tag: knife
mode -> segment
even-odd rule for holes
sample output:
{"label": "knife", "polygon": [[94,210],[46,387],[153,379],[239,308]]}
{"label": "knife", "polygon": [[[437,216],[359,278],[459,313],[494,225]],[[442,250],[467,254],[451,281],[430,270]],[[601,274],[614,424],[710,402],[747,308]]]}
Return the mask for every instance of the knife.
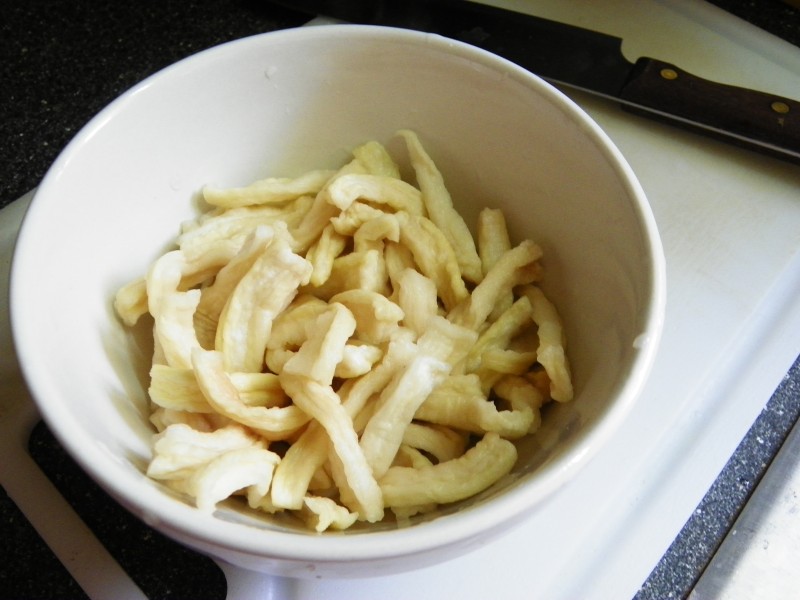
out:
{"label": "knife", "polygon": [[321,15],[353,23],[398,27],[434,33],[474,45],[514,62],[551,83],[563,85],[619,102],[628,111],[685,128],[781,159],[800,164],[800,102],[765,92],[719,83],[693,75],[672,64],[654,58],[642,57],[632,64],[622,55],[622,38],[517,12],[465,0],[285,0],[274,3],[315,16]]}

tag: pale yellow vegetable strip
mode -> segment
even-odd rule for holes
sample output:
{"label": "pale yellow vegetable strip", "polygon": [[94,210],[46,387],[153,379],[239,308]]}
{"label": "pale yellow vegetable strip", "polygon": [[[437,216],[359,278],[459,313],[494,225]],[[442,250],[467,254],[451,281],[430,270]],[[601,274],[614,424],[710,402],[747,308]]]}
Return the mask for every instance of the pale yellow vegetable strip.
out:
{"label": "pale yellow vegetable strip", "polygon": [[485,367],[482,367],[473,373],[475,375],[479,378],[481,390],[485,398],[491,394],[491,391],[494,386],[501,378],[505,376],[505,373],[493,371]]}
{"label": "pale yellow vegetable strip", "polygon": [[244,187],[226,188],[216,188],[208,185],[203,188],[203,198],[211,205],[229,208],[262,204],[274,204],[283,203],[303,195],[318,193],[336,172],[329,170],[317,170],[307,172],[296,178],[267,178],[256,181]]}
{"label": "pale yellow vegetable strip", "polygon": [[448,378],[432,392],[417,410],[415,415],[415,419],[475,433],[493,431],[506,438],[514,439],[525,436],[534,418],[531,408],[523,407],[512,410],[498,410],[494,403],[489,400],[482,389],[480,379],[474,374],[462,376],[452,376]]}
{"label": "pale yellow vegetable strip", "polygon": [[[249,486],[246,490],[246,496],[248,505],[253,509],[262,511],[269,514],[274,514],[282,512],[281,507],[276,507],[272,504],[269,492],[265,495],[259,494],[257,490],[253,486]],[[274,471],[273,473],[273,480],[274,478]]]}
{"label": "pale yellow vegetable strip", "polygon": [[365,343],[361,343],[357,340],[353,340],[345,345],[341,362],[336,366],[335,373],[335,377],[346,379],[359,377],[369,372],[372,368],[383,356],[383,351],[380,347]]}
{"label": "pale yellow vegetable strip", "polygon": [[227,452],[238,449],[253,447],[260,447],[260,442],[240,425],[230,425],[211,432],[198,431],[185,424],[174,424],[168,426],[164,431],[154,437],[153,451],[154,455],[147,469],[147,475],[156,479],[179,479],[188,477],[199,467]]}
{"label": "pale yellow vegetable strip", "polygon": [[148,310],[155,320],[154,335],[160,356],[168,365],[181,368],[190,366],[190,356],[192,349],[199,346],[193,323],[193,316],[200,299],[199,290],[179,291],[184,272],[189,269],[186,259],[178,249],[164,254],[153,263],[146,276]]}
{"label": "pale yellow vegetable strip", "polygon": [[198,385],[193,371],[189,368],[177,368],[156,364],[151,367],[150,374],[150,384],[148,390],[149,397],[157,405],[169,409],[193,412],[207,413],[214,411],[203,395]]}
{"label": "pale yellow vegetable strip", "polygon": [[322,385],[331,385],[335,372],[336,366],[341,362],[346,343],[356,329],[356,321],[352,314],[343,304],[331,303],[326,311],[314,319],[306,322],[306,339],[296,353],[284,365],[282,373],[288,373],[309,378]]}
{"label": "pale yellow vegetable strip", "polygon": [[396,211],[403,211],[417,215],[423,215],[422,195],[419,190],[413,186],[400,179],[370,174],[348,174],[337,177],[328,188],[329,200],[341,210],[345,210],[358,199],[368,202],[384,204]]}
{"label": "pale yellow vegetable strip", "polygon": [[366,172],[359,160],[355,159],[341,168],[328,182],[324,188],[317,193],[312,204],[299,223],[295,226],[290,226],[290,232],[294,240],[292,247],[297,253],[304,253],[316,240],[330,221],[340,213],[340,209],[331,203],[328,188],[338,177],[349,174]]}
{"label": "pale yellow vegetable strip", "polygon": [[403,436],[403,444],[415,449],[422,450],[434,456],[439,463],[456,458],[465,452],[467,441],[467,437],[448,428],[426,425],[415,423],[411,423],[406,429]]}
{"label": "pale yellow vegetable strip", "polygon": [[331,499],[326,497],[314,496],[309,495],[304,498],[303,503],[303,507],[300,511],[300,516],[306,524],[308,526],[318,532],[322,532],[328,529],[343,530],[351,526],[357,519],[357,514],[351,512],[344,507],[337,504]]}
{"label": "pale yellow vegetable strip", "polygon": [[361,227],[375,219],[382,218],[396,219],[393,213],[387,213],[362,202],[356,201],[351,204],[346,210],[340,212],[334,217],[330,219],[330,223],[339,234],[346,236],[353,237]]}
{"label": "pale yellow vegetable strip", "polygon": [[[512,247],[507,229],[504,215],[502,211],[498,209],[485,208],[478,214],[477,231],[477,243],[484,276],[496,263],[502,255]],[[513,302],[513,294],[510,290],[498,298],[497,304],[490,314],[489,320],[493,321],[501,314],[510,307]]]}
{"label": "pale yellow vegetable strip", "polygon": [[304,497],[314,474],[327,459],[329,439],[322,425],[316,421],[312,421],[298,439],[288,448],[274,475],[272,488],[270,494],[272,504],[277,507],[287,509],[297,509],[301,508]]}
{"label": "pale yellow vegetable strip", "polygon": [[218,502],[230,496],[239,490],[253,486],[262,495],[266,494],[276,465],[280,459],[277,454],[263,448],[251,447],[231,451],[221,455],[199,469],[189,478],[187,489],[195,498],[198,509],[205,512],[213,512]]}
{"label": "pale yellow vegetable strip", "polygon": [[333,217],[337,216],[340,212],[338,208],[328,202],[326,193],[323,189],[315,198],[313,203],[300,223],[290,231],[294,241],[292,245],[292,249],[300,254],[304,254],[310,246],[312,246],[320,236]]}
{"label": "pale yellow vegetable strip", "polygon": [[362,224],[355,232],[353,236],[353,245],[355,251],[364,251],[372,249],[383,250],[385,246],[384,241],[398,242],[400,238],[400,231],[399,224],[396,217],[391,214],[381,214]]}
{"label": "pale yellow vegetable strip", "polygon": [[308,250],[305,257],[313,266],[313,271],[309,283],[313,286],[320,286],[330,277],[334,261],[344,250],[347,243],[347,238],[335,231],[333,225],[329,223],[323,230],[319,238]]}
{"label": "pale yellow vegetable strip", "polygon": [[524,291],[525,296],[529,299],[533,308],[533,318],[538,326],[539,346],[537,350],[538,361],[543,365],[551,381],[550,390],[552,398],[560,402],[570,401],[573,397],[573,389],[568,361],[565,353],[563,325],[556,309],[537,286],[525,286]]}
{"label": "pale yellow vegetable strip", "polygon": [[[268,505],[259,502],[268,499],[268,487],[274,470],[274,463],[281,459],[269,450],[259,449],[245,449],[222,456],[199,470],[187,482],[185,492],[196,497],[196,505],[202,512],[213,513],[217,503],[235,495],[245,496],[252,507],[268,512],[273,512]],[[265,487],[267,488],[265,492],[260,491]]]}
{"label": "pale yellow vegetable strip", "polygon": [[426,329],[418,340],[418,345],[421,351],[428,356],[432,356],[447,363],[450,367],[454,367],[465,359],[470,349],[475,343],[478,336],[477,332],[454,323],[441,316],[435,315],[428,321]]}
{"label": "pale yellow vegetable strip", "polygon": [[371,344],[381,344],[389,340],[391,335],[397,328],[399,323],[405,316],[403,309],[383,295],[374,291],[362,289],[350,289],[339,293],[330,298],[329,303],[340,303],[349,309],[356,320],[355,334],[359,339]]}
{"label": "pale yellow vegetable strip", "polygon": [[218,412],[239,423],[255,429],[264,437],[271,440],[285,439],[305,425],[311,417],[295,405],[280,407],[247,406],[241,399],[237,389],[224,369],[222,356],[220,352],[197,349],[192,354],[192,365],[200,388],[209,404]]}
{"label": "pale yellow vegetable strip", "polygon": [[[154,364],[150,371],[150,384],[148,390],[149,396],[155,405],[169,410],[203,413],[215,413],[201,391],[193,370],[171,367],[161,364]],[[230,373],[229,377],[239,393],[240,400],[248,406],[275,407],[286,406],[288,399],[280,385],[277,375],[270,373]]]}
{"label": "pale yellow vegetable strip", "polygon": [[425,218],[404,213],[397,213],[401,231],[401,243],[410,250],[421,273],[432,279],[435,283],[446,310],[450,310],[466,299],[469,295],[460,271],[456,255],[453,248],[444,236],[440,229],[429,220]]}
{"label": "pale yellow vegetable strip", "polygon": [[[184,291],[215,276],[218,271],[238,252],[242,241],[218,240],[211,243],[206,244],[196,252],[188,253],[182,249],[170,251],[159,257],[151,267],[151,272],[155,270],[165,274],[169,273],[170,287],[174,281],[174,277],[180,274],[174,289]],[[152,289],[152,284],[149,280],[152,273],[148,273],[148,296],[153,293],[157,294],[157,289]]]}
{"label": "pale yellow vegetable strip", "polygon": [[416,133],[408,130],[398,132],[405,140],[428,216],[444,234],[454,249],[462,275],[466,279],[475,283],[480,282],[483,276],[481,264],[472,235],[462,217],[454,208],[450,194],[446,187],[441,173],[422,145]]}
{"label": "pale yellow vegetable strip", "polygon": [[243,403],[249,406],[280,407],[288,404],[288,399],[280,385],[278,376],[273,373],[239,373],[235,372],[228,375],[236,388]]}
{"label": "pale yellow vegetable strip", "polygon": [[158,433],[162,433],[171,426],[181,424],[189,427],[198,432],[213,432],[220,428],[231,424],[231,421],[225,417],[216,413],[202,413],[190,412],[165,408],[153,405],[149,420],[153,425]]}
{"label": "pale yellow vegetable strip", "polygon": [[532,241],[526,240],[504,254],[489,271],[481,283],[476,286],[469,298],[449,314],[449,318],[457,323],[476,330],[480,328],[486,320],[500,297],[515,286],[524,283],[529,283],[525,279],[527,275],[525,268],[539,259],[542,255],[541,248]]}
{"label": "pale yellow vegetable strip", "polygon": [[[306,319],[315,318],[327,310],[328,303],[309,294],[298,294],[286,309],[275,319],[272,334],[268,344],[272,346],[290,343],[299,346],[305,338],[304,327]],[[276,339],[282,340],[276,343]]]}
{"label": "pale yellow vegetable strip", "polygon": [[219,270],[227,264],[240,250],[246,238],[242,237],[241,239],[231,240],[222,240],[207,246],[203,252],[190,255],[181,249],[186,259],[186,263],[178,290],[187,290],[211,280],[218,274]]}
{"label": "pale yellow vegetable strip", "polygon": [[151,364],[168,364],[158,336],[157,328],[154,323],[152,330],[153,330],[153,352]]}
{"label": "pale yellow vegetable strip", "polygon": [[431,392],[446,376],[449,370],[449,365],[435,358],[422,355],[414,358],[405,370],[398,374],[382,392],[375,411],[362,433],[360,445],[375,477],[380,479],[390,466],[403,439],[403,433],[414,417],[415,413]]}
{"label": "pale yellow vegetable strip", "polygon": [[481,367],[475,372],[479,373],[484,369],[498,373],[506,374],[521,375],[526,373],[537,360],[537,354],[535,351],[531,352],[523,352],[498,348],[487,348],[481,356]]}
{"label": "pale yellow vegetable strip", "polygon": [[520,376],[505,376],[496,383],[493,390],[499,397],[509,402],[513,410],[523,410],[526,406],[533,412],[533,419],[528,428],[527,434],[533,433],[541,424],[541,414],[540,409],[545,402],[545,398],[541,392],[529,381],[525,378]]}
{"label": "pale yellow vegetable strip", "polygon": [[323,465],[315,471],[309,483],[307,495],[321,494],[331,498],[336,492],[336,486],[333,479],[325,468],[328,465]]}
{"label": "pale yellow vegetable strip", "polygon": [[387,507],[400,507],[420,505],[430,502],[441,504],[458,501],[472,496],[486,489],[510,472],[517,458],[517,452],[514,444],[491,432],[485,435],[482,440],[460,457],[449,461],[417,469],[406,467],[392,467],[380,480],[380,485],[383,492],[384,502]]}
{"label": "pale yellow vegetable strip", "polygon": [[404,314],[403,321],[404,325],[412,330],[418,335],[422,335],[425,331],[428,323],[438,312],[437,289],[434,281],[412,268],[405,268],[397,275],[398,302]]}
{"label": "pale yellow vegetable strip", "polygon": [[272,240],[274,231],[270,226],[258,225],[247,238],[240,251],[224,266],[220,270],[212,284],[202,289],[200,301],[194,316],[194,324],[199,342],[205,349],[213,349],[219,319],[226,303],[238,284]]}
{"label": "pale yellow vegetable strip", "polygon": [[265,356],[267,365],[273,373],[278,373],[282,370],[285,363],[303,343],[307,339],[306,324],[309,320],[314,320],[328,309],[328,303],[305,293],[296,297],[294,301],[274,320],[270,336],[267,342],[267,348]]}
{"label": "pale yellow vegetable strip", "polygon": [[226,371],[261,372],[264,361],[264,355],[274,319],[288,306],[297,293],[299,287],[308,282],[312,268],[309,262],[291,251],[285,238],[277,230],[273,240],[240,281],[223,309],[217,330],[215,347],[224,354]]}
{"label": "pale yellow vegetable strip", "polygon": [[164,296],[154,317],[156,321],[156,331],[168,365],[176,367],[189,367],[191,360],[191,351],[200,346],[195,333],[193,317],[200,299],[200,290],[190,290],[186,292],[176,292]]}
{"label": "pale yellow vegetable strip", "polygon": [[260,207],[247,207],[227,210],[218,214],[202,217],[195,222],[184,223],[185,230],[178,238],[178,245],[187,258],[193,259],[207,252],[209,248],[218,247],[218,252],[229,251],[232,255],[241,247],[248,235],[259,226],[272,226],[279,222],[283,223],[288,227],[294,227],[308,210],[314,200],[309,196],[304,196],[283,207],[264,206]]}
{"label": "pale yellow vegetable strip", "polygon": [[[404,442],[398,450],[395,460],[392,466],[400,466],[416,468],[433,465],[435,463],[415,447]],[[410,430],[415,424],[411,423]],[[404,437],[408,437],[408,431]]]}
{"label": "pale yellow vegetable strip", "polygon": [[330,276],[321,286],[306,286],[303,291],[323,299],[328,300],[336,294],[352,289],[360,289],[384,293],[388,290],[388,277],[382,253],[377,250],[369,250],[361,252],[353,252],[339,257],[334,260]]}
{"label": "pale yellow vegetable strip", "polygon": [[[329,437],[318,422],[312,421],[298,439],[291,445],[277,469],[274,478],[271,493],[274,505],[291,509],[299,508],[314,473],[326,461]],[[390,342],[383,360],[376,365],[369,373],[344,385],[340,391],[342,405],[348,417],[352,419],[361,412],[368,400],[387,385],[397,370],[403,368],[409,361],[414,351],[414,345],[407,340],[400,339]]]}
{"label": "pale yellow vegetable strip", "polygon": [[484,275],[490,270],[503,254],[512,248],[503,212],[499,209],[483,208],[478,215],[477,230],[478,249]]}
{"label": "pale yellow vegetable strip", "polygon": [[537,389],[535,385],[523,376],[505,375],[497,381],[492,391],[500,398],[507,401],[509,405],[515,408],[526,406],[537,410],[542,407],[545,401],[544,395]]}
{"label": "pale yellow vegetable strip", "polygon": [[342,463],[348,483],[354,495],[360,517],[369,522],[377,522],[383,518],[383,503],[380,490],[361,449],[350,417],[345,410],[335,392],[328,386],[322,385],[310,379],[284,372],[280,376],[281,382],[287,393],[299,407],[322,425],[327,433],[334,451]]}
{"label": "pale yellow vegetable strip", "polygon": [[[435,464],[418,450],[405,444],[400,447],[393,466],[409,467],[417,469]],[[435,510],[437,505],[433,502],[419,505],[398,507],[396,506],[391,508],[397,521],[401,526],[412,517],[417,514],[429,512]]]}
{"label": "pale yellow vegetable strip", "polygon": [[119,289],[115,296],[114,305],[115,310],[125,325],[130,326],[135,325],[139,318],[148,312],[147,285],[144,277],[139,278],[130,282]]}
{"label": "pale yellow vegetable strip", "polygon": [[[392,289],[391,299],[399,304],[400,284],[400,275],[407,269],[416,271],[416,264],[413,256],[410,250],[403,244],[386,241],[384,248],[383,257],[389,279]],[[433,286],[434,303],[436,301],[437,293],[435,283],[432,282]]]}
{"label": "pale yellow vegetable strip", "polygon": [[483,354],[490,348],[507,348],[510,340],[526,327],[533,327],[533,310],[529,301],[526,297],[522,297],[511,305],[508,309],[501,314],[498,319],[482,332],[477,341],[469,351],[466,363],[466,372],[473,372],[480,367]]}
{"label": "pale yellow vegetable strip", "polygon": [[400,178],[400,173],[399,168],[383,145],[376,141],[369,141],[353,150],[353,154],[364,166],[369,174],[396,178]]}
{"label": "pale yellow vegetable strip", "polygon": [[363,376],[344,385],[340,390],[341,401],[349,416],[353,419],[362,411],[371,397],[385,388],[396,374],[404,369],[410,362],[415,355],[416,347],[409,337],[398,334],[393,337],[389,343],[383,358],[371,371]]}

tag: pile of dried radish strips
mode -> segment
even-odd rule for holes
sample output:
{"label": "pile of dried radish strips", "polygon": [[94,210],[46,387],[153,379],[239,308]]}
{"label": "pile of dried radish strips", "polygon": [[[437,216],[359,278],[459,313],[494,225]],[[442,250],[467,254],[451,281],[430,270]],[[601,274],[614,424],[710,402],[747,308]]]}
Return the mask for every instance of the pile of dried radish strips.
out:
{"label": "pile of dried radish strips", "polygon": [[208,512],[229,496],[243,496],[251,508],[273,513],[289,510],[313,530],[344,529],[359,521],[403,520],[479,493],[510,472],[518,457],[513,441],[534,432],[541,422],[540,407],[549,400],[570,401],[572,386],[559,315],[538,286],[543,274],[540,247],[529,239],[512,246],[502,212],[487,207],[479,213],[476,240],[455,209],[440,172],[413,131],[397,132],[405,144],[416,182],[403,181],[398,166],[383,145],[372,140],[353,150],[352,160],[337,171],[316,170],[295,178],[267,178],[243,188],[202,190],[210,210],[181,226],[176,248],[157,258],[145,276],[119,289],[115,299],[116,313],[130,327],[148,313],[154,321],[154,350],[149,391],[155,435],[148,475],[193,498],[199,508]]}

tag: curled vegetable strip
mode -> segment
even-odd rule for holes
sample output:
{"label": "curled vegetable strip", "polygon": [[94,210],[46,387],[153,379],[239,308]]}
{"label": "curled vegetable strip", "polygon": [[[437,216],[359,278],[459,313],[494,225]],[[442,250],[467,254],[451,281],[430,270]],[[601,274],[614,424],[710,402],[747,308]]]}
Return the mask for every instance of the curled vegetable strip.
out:
{"label": "curled vegetable strip", "polygon": [[260,441],[239,425],[230,425],[211,432],[198,431],[184,424],[172,424],[154,438],[154,457],[148,466],[147,475],[155,479],[168,480],[184,479],[192,475],[196,469],[229,452],[252,447],[263,447]]}
{"label": "curled vegetable strip", "polygon": [[207,186],[203,189],[203,197],[209,204],[226,208],[231,208],[261,204],[279,204],[307,194],[317,194],[330,179],[335,171],[323,170],[314,170],[306,173],[296,178],[268,178],[257,181],[243,188],[229,188],[223,189]]}
{"label": "curled vegetable strip", "polygon": [[535,415],[530,407],[522,405],[513,406],[511,410],[499,410],[494,403],[489,401],[481,388],[481,382],[476,374],[453,376],[437,387],[417,410],[415,417],[420,420],[475,433],[495,432],[508,439],[517,439],[527,434],[535,419]]}
{"label": "curled vegetable strip", "polygon": [[303,500],[303,506],[301,510],[301,518],[311,527],[319,533],[328,529],[343,530],[351,526],[357,519],[358,515],[337,504],[331,499],[326,497],[314,496],[308,495]]}
{"label": "curled vegetable strip", "polygon": [[197,508],[206,512],[212,512],[218,503],[244,488],[252,487],[261,495],[266,494],[276,465],[280,460],[277,454],[265,449],[256,447],[249,447],[228,452],[216,458],[193,473],[188,482],[187,489],[196,499]]}
{"label": "curled vegetable strip", "polygon": [[400,224],[400,242],[409,249],[420,272],[434,281],[439,295],[446,309],[450,310],[470,296],[459,268],[455,252],[442,233],[431,221],[423,217],[398,212],[398,220]]}
{"label": "curled vegetable strip", "polygon": [[148,303],[148,309],[155,321],[155,335],[166,362],[171,366],[182,368],[189,367],[191,363],[191,351],[199,346],[194,327],[193,317],[202,293],[198,290],[179,291],[179,287],[187,262],[180,251],[173,251],[165,254],[156,261],[148,272],[146,280]]}
{"label": "curled vegetable strip", "polygon": [[[150,369],[150,384],[148,392],[152,401],[161,408],[198,413],[213,413],[214,409],[202,393],[193,369],[181,369],[155,363]],[[267,407],[284,406],[288,399],[280,386],[277,375],[270,373],[230,373],[229,376],[243,403],[249,406],[263,406]]]}
{"label": "curled vegetable strip", "polygon": [[528,279],[529,275],[524,268],[535,263],[542,255],[542,250],[538,245],[529,240],[525,240],[517,246],[502,255],[487,273],[483,280],[476,286],[471,295],[450,313],[449,318],[455,322],[473,329],[478,329],[483,325],[497,303],[504,295],[507,290],[524,283],[529,283]]}
{"label": "curled vegetable strip", "polygon": [[341,210],[345,210],[358,199],[385,204],[397,211],[405,211],[411,214],[420,215],[424,214],[421,194],[419,190],[402,180],[367,174],[351,174],[339,177],[329,187],[329,193],[330,201]]}
{"label": "curled vegetable strip", "polygon": [[460,457],[444,462],[419,468],[401,467],[391,467],[379,481],[386,507],[406,507],[433,503],[440,504],[458,501],[470,497],[487,488],[509,473],[517,458],[517,452],[514,444],[500,437],[497,433],[489,432],[473,447]]}
{"label": "curled vegetable strip", "polygon": [[482,280],[482,268],[472,235],[462,217],[455,209],[449,192],[446,187],[441,173],[422,145],[416,133],[402,129],[399,133],[405,140],[422,194],[428,216],[444,234],[457,256],[459,267],[465,279],[476,283]]}
{"label": "curled vegetable strip", "polygon": [[400,322],[405,316],[404,311],[396,304],[381,294],[370,290],[360,289],[352,289],[337,294],[330,299],[330,303],[338,303],[349,309],[356,321],[356,327],[355,332],[359,339],[372,344],[381,344],[388,341]]}
{"label": "curled vegetable strip", "polygon": [[267,439],[278,440],[287,438],[308,422],[309,415],[295,405],[271,408],[247,405],[241,400],[238,390],[225,370],[221,353],[196,349],[192,354],[192,365],[200,388],[209,404],[218,412],[233,420],[256,430]]}
{"label": "curled vegetable strip", "polygon": [[114,306],[115,310],[122,320],[124,324],[130,327],[134,325],[138,322],[139,318],[148,312],[148,302],[145,277],[142,277],[128,283],[118,290],[114,300]]}
{"label": "curled vegetable strip", "polygon": [[560,318],[554,306],[539,288],[532,286],[526,286],[523,293],[530,301],[533,308],[533,318],[539,327],[538,332],[540,343],[537,353],[538,360],[544,367],[550,379],[551,396],[555,401],[564,402],[572,400],[573,390],[568,364],[565,353],[563,329]]}
{"label": "curled vegetable strip", "polygon": [[228,300],[240,282],[273,239],[274,231],[270,226],[258,225],[248,236],[239,252],[217,273],[212,284],[202,289],[200,299],[194,317],[194,323],[200,345],[212,350],[220,317]]}

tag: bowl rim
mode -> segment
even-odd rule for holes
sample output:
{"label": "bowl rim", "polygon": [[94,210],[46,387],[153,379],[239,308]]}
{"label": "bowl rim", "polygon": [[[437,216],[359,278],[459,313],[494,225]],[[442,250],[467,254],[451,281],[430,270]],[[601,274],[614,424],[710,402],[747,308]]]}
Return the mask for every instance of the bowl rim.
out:
{"label": "bowl rim", "polygon": [[[41,182],[23,220],[12,261],[10,280],[11,328],[20,368],[43,419],[68,453],[91,477],[127,508],[157,528],[165,527],[182,537],[253,556],[321,563],[390,559],[457,544],[513,523],[531,507],[531,499],[539,501],[549,497],[575,474],[622,422],[640,393],[654,362],[663,327],[666,299],[666,266],[659,233],[645,193],[628,162],[600,126],[566,95],[542,79],[510,61],[482,49],[434,34],[383,26],[339,24],[326,24],[267,32],[219,44],[192,55],[158,71],[120,95],[91,119],[65,147]],[[647,334],[613,405],[602,418],[562,456],[539,469],[528,485],[515,487],[485,503],[406,528],[339,535],[264,530],[264,535],[245,535],[254,531],[251,525],[226,521],[203,513],[184,501],[166,502],[167,494],[123,469],[110,456],[92,451],[91,439],[57,400],[49,380],[38,376],[47,369],[37,358],[36,347],[28,337],[29,319],[23,293],[32,287],[30,266],[26,264],[26,248],[35,245],[36,221],[45,218],[48,204],[56,200],[52,191],[71,158],[90,137],[141,91],[180,70],[198,68],[206,60],[237,52],[239,45],[269,45],[286,41],[298,43],[324,36],[382,38],[388,41],[426,45],[434,51],[454,54],[510,76],[555,104],[580,126],[622,182],[643,234],[650,266],[649,304],[640,324]]]}

